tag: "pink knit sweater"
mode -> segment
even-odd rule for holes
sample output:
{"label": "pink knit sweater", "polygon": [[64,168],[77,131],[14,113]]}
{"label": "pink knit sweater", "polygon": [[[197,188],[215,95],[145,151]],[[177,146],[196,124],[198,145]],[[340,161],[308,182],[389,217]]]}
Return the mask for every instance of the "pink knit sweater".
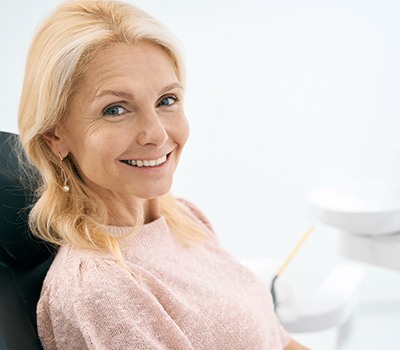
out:
{"label": "pink knit sweater", "polygon": [[[220,247],[214,235],[207,241],[185,248],[171,233],[163,216],[153,222],[144,226],[136,235],[124,239],[121,243],[124,257],[133,274],[118,265],[110,255],[88,250],[79,250],[66,245],[60,249],[46,277],[37,310],[38,330],[44,349],[80,350],[87,349],[116,350],[121,349],[153,349],[256,350],[260,349],[281,350],[289,343],[290,337],[276,319],[268,289],[260,280]],[[109,227],[110,235],[120,235],[126,233],[131,228]],[[205,229],[209,229],[208,223],[204,223],[205,219],[197,212]]]}

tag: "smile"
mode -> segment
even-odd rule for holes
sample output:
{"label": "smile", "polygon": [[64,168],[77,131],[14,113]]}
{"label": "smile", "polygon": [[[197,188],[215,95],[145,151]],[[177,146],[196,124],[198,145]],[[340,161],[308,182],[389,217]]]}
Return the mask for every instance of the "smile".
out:
{"label": "smile", "polygon": [[167,159],[167,155],[166,155],[154,160],[122,160],[122,162],[131,166],[144,167],[154,167],[159,166],[164,163],[165,163]]}

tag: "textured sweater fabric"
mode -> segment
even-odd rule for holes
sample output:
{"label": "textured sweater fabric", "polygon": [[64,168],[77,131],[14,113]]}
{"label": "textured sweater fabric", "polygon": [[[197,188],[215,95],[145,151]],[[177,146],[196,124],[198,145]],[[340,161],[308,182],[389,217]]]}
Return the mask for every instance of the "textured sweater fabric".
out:
{"label": "textured sweater fabric", "polygon": [[[139,232],[121,241],[122,253],[130,270],[122,268],[109,254],[88,250],[82,250],[67,246],[61,247],[45,279],[37,309],[38,332],[44,349],[80,350],[89,349],[114,350],[123,349],[144,349],[265,350],[281,350],[289,343],[290,338],[275,316],[269,291],[264,283],[221,248],[207,221],[198,211],[193,210],[200,224],[210,232],[210,238],[186,247],[171,233],[164,216],[143,226]],[[116,236],[126,234],[131,229],[126,227],[108,227],[109,233]]]}

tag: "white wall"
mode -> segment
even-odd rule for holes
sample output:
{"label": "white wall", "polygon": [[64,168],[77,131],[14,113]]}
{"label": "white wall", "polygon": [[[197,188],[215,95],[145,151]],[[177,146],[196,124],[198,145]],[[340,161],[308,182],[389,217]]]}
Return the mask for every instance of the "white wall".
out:
{"label": "white wall", "polygon": [[[191,139],[176,177],[175,192],[196,202],[209,216],[227,249],[240,258],[256,256],[284,257],[311,222],[307,214],[306,195],[317,183],[331,183],[343,181],[400,184],[400,143],[397,135],[400,128],[400,16],[400,3],[395,0],[302,0],[218,0],[187,1],[140,0],[132,1],[165,22],[181,40],[186,50],[188,77],[186,108],[192,129]],[[1,65],[0,74],[1,129],[15,132],[18,103],[26,51],[38,23],[59,1],[1,0],[2,20],[0,24]],[[336,231],[320,225],[286,273],[304,291],[312,291],[333,265],[344,261],[336,255]],[[400,273],[366,266],[369,273],[361,291],[363,298],[400,298]]]}

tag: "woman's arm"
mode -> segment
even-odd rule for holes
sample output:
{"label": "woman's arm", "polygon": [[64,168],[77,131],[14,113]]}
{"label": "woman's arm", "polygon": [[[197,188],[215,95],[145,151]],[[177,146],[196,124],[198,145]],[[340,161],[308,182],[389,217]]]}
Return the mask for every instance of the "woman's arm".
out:
{"label": "woman's arm", "polygon": [[291,340],[289,344],[286,346],[284,350],[307,350],[309,349],[305,347],[296,342],[297,341]]}

